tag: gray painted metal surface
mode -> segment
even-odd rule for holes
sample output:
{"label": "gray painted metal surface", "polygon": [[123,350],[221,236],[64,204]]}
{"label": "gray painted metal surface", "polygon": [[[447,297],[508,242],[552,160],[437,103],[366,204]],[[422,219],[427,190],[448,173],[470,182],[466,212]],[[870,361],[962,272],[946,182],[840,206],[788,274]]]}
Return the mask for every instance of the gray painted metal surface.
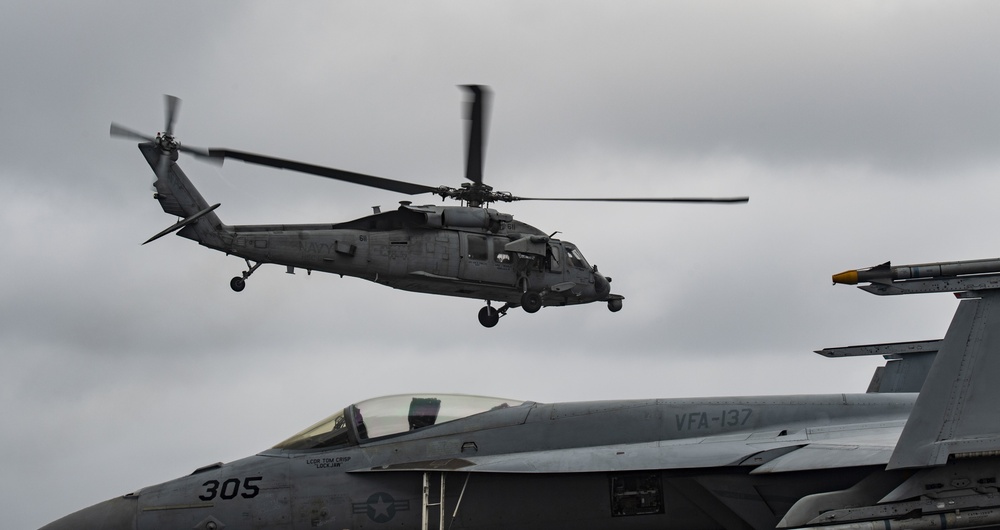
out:
{"label": "gray painted metal surface", "polygon": [[1000,375],[1000,291],[967,292],[943,341],[823,350],[833,357],[867,351],[898,357],[918,343],[921,354],[937,349],[921,392],[605,401],[548,404],[439,394],[392,396],[354,403],[275,447],[238,461],[199,468],[193,474],[95,505],[46,526],[45,530],[156,530],[172,528],[340,529],[437,528],[470,529],[720,529],[809,528],[835,529],[988,528],[1000,523],[1000,423],[995,409]]}
{"label": "gray painted metal surface", "polygon": [[868,392],[916,392],[920,391],[941,344],[941,340],[929,340],[854,346],[835,348],[828,348],[816,351],[818,354],[833,358],[838,357],[881,355],[889,361],[886,365],[877,369],[869,386]]}

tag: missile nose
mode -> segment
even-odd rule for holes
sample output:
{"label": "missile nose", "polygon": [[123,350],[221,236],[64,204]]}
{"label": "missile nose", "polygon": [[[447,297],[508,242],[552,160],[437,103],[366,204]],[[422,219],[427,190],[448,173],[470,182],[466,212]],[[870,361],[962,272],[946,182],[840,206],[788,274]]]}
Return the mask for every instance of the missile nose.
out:
{"label": "missile nose", "polygon": [[850,270],[843,272],[839,273],[832,276],[833,283],[838,284],[856,285],[858,282],[858,270]]}
{"label": "missile nose", "polygon": [[108,500],[83,509],[57,520],[45,526],[41,530],[136,530],[137,496],[129,495]]}

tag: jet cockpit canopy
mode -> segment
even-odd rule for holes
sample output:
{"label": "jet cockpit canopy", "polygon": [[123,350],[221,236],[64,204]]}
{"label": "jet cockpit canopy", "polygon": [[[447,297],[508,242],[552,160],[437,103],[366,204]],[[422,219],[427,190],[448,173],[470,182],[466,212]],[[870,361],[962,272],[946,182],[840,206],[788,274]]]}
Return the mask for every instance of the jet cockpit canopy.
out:
{"label": "jet cockpit canopy", "polygon": [[275,449],[303,450],[335,447],[356,444],[369,439],[399,434],[471,416],[492,410],[520,406],[524,401],[490,397],[452,394],[405,394],[370,399],[351,405],[276,445]]}

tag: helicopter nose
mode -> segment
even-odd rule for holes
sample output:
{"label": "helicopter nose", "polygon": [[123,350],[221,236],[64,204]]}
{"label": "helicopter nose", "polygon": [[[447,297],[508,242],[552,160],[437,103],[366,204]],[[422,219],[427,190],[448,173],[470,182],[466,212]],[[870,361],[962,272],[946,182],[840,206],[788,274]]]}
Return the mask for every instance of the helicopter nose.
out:
{"label": "helicopter nose", "polygon": [[120,497],[99,503],[66,516],[43,527],[39,530],[136,530],[137,496],[131,496]]}
{"label": "helicopter nose", "polygon": [[610,293],[610,278],[606,277],[600,273],[594,270],[594,286],[596,293],[599,297],[604,297]]}

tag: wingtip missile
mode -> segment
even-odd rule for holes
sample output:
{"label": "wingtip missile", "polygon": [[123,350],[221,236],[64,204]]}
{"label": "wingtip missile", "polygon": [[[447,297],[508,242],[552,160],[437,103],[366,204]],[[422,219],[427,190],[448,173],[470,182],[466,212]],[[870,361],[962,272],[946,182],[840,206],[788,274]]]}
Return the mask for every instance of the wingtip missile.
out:
{"label": "wingtip missile", "polygon": [[832,275],[833,284],[838,284],[855,285],[861,282],[869,282],[882,280],[889,281],[897,278],[894,276],[895,270],[889,261],[873,267],[861,269],[851,270]]}
{"label": "wingtip missile", "polygon": [[850,270],[835,274],[831,277],[834,284],[838,284],[855,285],[858,283],[858,279],[859,275],[857,270]]}
{"label": "wingtip missile", "polygon": [[860,283],[867,283],[872,285],[858,287],[879,294],[903,294],[907,292],[952,292],[1000,288],[1000,258],[943,262],[894,266],[890,262],[864,269],[849,270],[832,275],[833,284],[856,285]]}

